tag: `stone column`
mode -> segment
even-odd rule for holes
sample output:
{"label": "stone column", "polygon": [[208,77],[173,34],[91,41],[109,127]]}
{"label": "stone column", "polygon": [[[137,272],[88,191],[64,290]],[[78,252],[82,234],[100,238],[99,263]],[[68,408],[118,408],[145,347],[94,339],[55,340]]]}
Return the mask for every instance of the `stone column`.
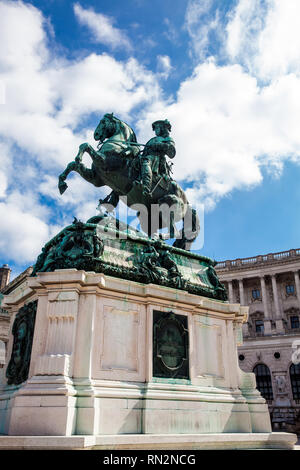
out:
{"label": "stone column", "polygon": [[276,328],[277,332],[284,332],[284,329],[282,320],[282,316],[279,303],[278,291],[276,279],[276,275],[274,274],[272,275],[271,276],[273,293],[275,309],[275,314]]}
{"label": "stone column", "polygon": [[232,303],[234,302],[233,291],[233,286],[232,281],[228,281],[228,288],[229,302]]}
{"label": "stone column", "polygon": [[271,334],[271,327],[270,314],[268,309],[267,294],[265,280],[264,276],[261,276],[260,279],[262,295],[262,298],[264,310],[264,333],[267,334]]}
{"label": "stone column", "polygon": [[241,305],[245,305],[244,289],[243,284],[243,280],[241,279],[237,282],[239,282],[239,287],[240,299],[240,303]]}
{"label": "stone column", "polygon": [[296,289],[297,298],[299,306],[300,308],[300,285],[299,274],[298,270],[294,272],[294,277]]}

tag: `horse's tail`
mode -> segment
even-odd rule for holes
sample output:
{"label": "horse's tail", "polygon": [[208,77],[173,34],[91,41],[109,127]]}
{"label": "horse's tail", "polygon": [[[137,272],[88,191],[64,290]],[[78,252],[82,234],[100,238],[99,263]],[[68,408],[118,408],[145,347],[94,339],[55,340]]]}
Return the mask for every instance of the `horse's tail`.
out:
{"label": "horse's tail", "polygon": [[199,234],[200,230],[200,223],[198,215],[195,209],[188,205],[187,204],[187,209],[185,215],[183,219],[183,226],[180,231],[180,235],[173,244],[174,247],[184,249],[189,251],[192,244],[195,240]]}

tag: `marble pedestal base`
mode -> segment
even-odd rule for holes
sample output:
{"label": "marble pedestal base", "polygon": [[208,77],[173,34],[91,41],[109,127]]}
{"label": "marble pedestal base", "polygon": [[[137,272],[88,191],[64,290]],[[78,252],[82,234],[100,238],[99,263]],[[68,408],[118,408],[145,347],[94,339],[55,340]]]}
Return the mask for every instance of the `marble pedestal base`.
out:
{"label": "marble pedestal base", "polygon": [[86,436],[34,436],[30,437],[0,436],[0,450],[113,450],[205,450],[248,450],[263,449],[292,450],[296,442],[297,438],[294,434],[282,433],[234,433],[232,434],[177,434],[165,435],[161,434],[145,435],[138,434],[126,435]]}
{"label": "marble pedestal base", "polygon": [[[177,289],[128,281],[90,272],[69,269],[39,274],[5,298],[5,306],[14,315],[25,303],[38,300],[29,374],[28,379],[20,385],[7,385],[3,375],[0,393],[0,435],[0,446],[44,446],[54,448],[64,445],[68,448],[175,448],[253,448],[264,447],[291,448],[296,438],[293,434],[272,433],[267,404],[256,389],[255,376],[241,371],[238,366],[237,345],[241,340],[241,327],[247,316],[247,307],[197,296]],[[186,379],[156,377],[153,373],[153,312],[170,312],[187,317],[189,341],[189,371]],[[11,354],[13,339],[11,335],[9,345],[8,358]]]}

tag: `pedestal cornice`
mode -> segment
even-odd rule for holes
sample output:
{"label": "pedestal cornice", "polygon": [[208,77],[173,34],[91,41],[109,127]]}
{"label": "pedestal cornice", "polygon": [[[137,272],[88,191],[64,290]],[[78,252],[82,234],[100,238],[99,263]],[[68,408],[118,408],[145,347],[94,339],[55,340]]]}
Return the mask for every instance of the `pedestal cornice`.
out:
{"label": "pedestal cornice", "polygon": [[74,269],[65,269],[51,272],[40,273],[35,277],[28,278],[22,288],[5,297],[3,305],[9,310],[11,305],[16,303],[20,304],[29,297],[34,297],[35,293],[39,295],[46,295],[53,292],[74,291],[78,293],[94,293],[97,295],[119,298],[124,298],[124,294],[128,300],[133,300],[144,304],[148,302],[152,304],[155,299],[156,303],[164,306],[168,305],[170,309],[184,307],[195,313],[213,312],[213,314],[243,322],[247,320],[248,312],[248,307],[244,307],[237,304],[231,304],[227,302],[215,300],[188,293],[188,292],[154,284],[144,284],[126,280],[118,279],[107,275],[90,272],[81,271]]}

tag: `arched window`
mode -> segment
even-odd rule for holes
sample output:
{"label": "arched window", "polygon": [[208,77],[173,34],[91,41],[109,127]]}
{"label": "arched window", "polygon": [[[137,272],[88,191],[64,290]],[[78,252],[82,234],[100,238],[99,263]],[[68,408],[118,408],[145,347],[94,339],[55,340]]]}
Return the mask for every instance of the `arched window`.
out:
{"label": "arched window", "polygon": [[267,400],[273,400],[273,394],[271,376],[269,368],[264,364],[258,364],[254,367],[253,371],[255,374],[256,378],[257,388],[260,392],[263,397]]}
{"label": "arched window", "polygon": [[300,364],[291,364],[290,369],[290,377],[292,389],[293,397],[294,400],[300,400]]}

